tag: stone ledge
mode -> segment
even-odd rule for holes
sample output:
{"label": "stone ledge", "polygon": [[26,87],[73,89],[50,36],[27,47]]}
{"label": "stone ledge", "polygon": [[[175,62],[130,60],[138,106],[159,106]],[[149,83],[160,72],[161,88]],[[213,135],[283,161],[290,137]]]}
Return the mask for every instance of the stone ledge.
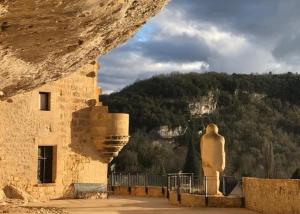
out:
{"label": "stone ledge", "polygon": [[114,186],[112,190],[112,193],[115,195],[130,195],[129,188],[124,186]]}
{"label": "stone ledge", "polygon": [[143,197],[166,197],[166,193],[167,191],[165,187],[161,187],[151,186],[147,187],[143,186],[134,186],[130,187],[122,186],[114,186],[112,189],[112,194],[117,195],[127,195]]}
{"label": "stone ledge", "polygon": [[38,187],[51,187],[56,186],[56,183],[38,183],[40,184],[36,184],[33,186]]}
{"label": "stone ledge", "polygon": [[144,186],[133,186],[135,187],[131,187],[131,190],[130,195],[137,196],[147,196],[146,187]]}
{"label": "stone ledge", "polygon": [[167,191],[165,187],[148,187],[148,191],[147,195],[150,197],[166,197],[166,191]]}
{"label": "stone ledge", "polygon": [[234,197],[228,196],[230,197],[222,196],[208,196],[207,199],[204,195],[200,195],[185,193],[181,193],[179,197],[180,201],[178,199],[177,192],[172,190],[169,194],[169,201],[171,204],[184,206],[189,207],[209,207],[230,208],[238,208],[243,207],[243,198],[239,197]]}
{"label": "stone ledge", "polygon": [[177,192],[173,191],[170,191],[169,194],[169,202],[173,205],[179,205],[178,197],[177,196]]}
{"label": "stone ledge", "polygon": [[208,207],[222,207],[226,208],[243,207],[243,198],[239,197],[223,196],[209,196],[208,199]]}
{"label": "stone ledge", "polygon": [[206,201],[205,196],[201,195],[197,195],[185,193],[182,193],[180,197],[181,198],[181,202],[179,203],[183,206],[192,207],[205,207],[206,205]]}

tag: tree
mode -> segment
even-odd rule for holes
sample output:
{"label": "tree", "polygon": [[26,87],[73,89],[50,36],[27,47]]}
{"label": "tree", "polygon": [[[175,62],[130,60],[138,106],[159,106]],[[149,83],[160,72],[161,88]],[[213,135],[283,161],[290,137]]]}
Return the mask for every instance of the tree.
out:
{"label": "tree", "polygon": [[200,166],[199,155],[194,146],[194,144],[192,140],[189,141],[188,149],[183,170],[184,173],[193,173],[197,175],[199,175],[200,171]]}
{"label": "tree", "polygon": [[[185,161],[187,157],[186,151],[189,147],[190,141],[194,142],[195,150],[199,152],[199,146],[196,146],[196,141],[199,142],[199,130],[212,121],[220,126],[220,131],[226,140],[227,163],[225,171],[226,175],[283,178],[290,178],[300,162],[300,75],[282,74],[249,75],[239,74],[228,75],[223,73],[210,72],[201,74],[197,73],[162,75],[145,80],[137,82],[116,93],[103,97],[102,102],[110,107],[110,112],[122,112],[130,114],[130,141],[120,153],[119,157],[115,158],[113,162],[119,171],[132,170],[151,173],[172,173],[183,169],[183,165],[192,164],[194,161]],[[191,115],[189,104],[208,96],[211,92],[215,93],[216,109],[210,114],[203,114],[200,118]],[[183,135],[173,139],[166,140],[159,137],[156,131],[161,125],[167,125],[173,129],[180,127],[187,131]],[[132,152],[124,154],[128,149]],[[142,131],[142,135],[135,134]]]}
{"label": "tree", "polygon": [[300,179],[300,168],[297,168],[293,174],[291,178],[292,179]]}
{"label": "tree", "polygon": [[263,145],[263,150],[262,148],[264,155],[264,161],[265,177],[267,178],[271,178],[273,177],[274,169],[274,158],[273,143],[270,141],[266,140]]}

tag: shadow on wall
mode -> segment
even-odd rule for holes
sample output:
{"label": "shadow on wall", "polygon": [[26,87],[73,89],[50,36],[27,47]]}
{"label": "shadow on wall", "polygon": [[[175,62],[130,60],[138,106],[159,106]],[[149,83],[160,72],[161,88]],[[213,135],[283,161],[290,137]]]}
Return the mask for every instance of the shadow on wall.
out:
{"label": "shadow on wall", "polygon": [[71,130],[71,142],[70,147],[78,156],[76,161],[80,161],[80,159],[90,159],[98,161],[105,163],[105,161],[101,156],[100,152],[98,151],[96,147],[93,143],[91,139],[90,126],[90,113],[92,109],[92,107],[96,105],[96,101],[97,100],[93,99],[86,102],[89,107],[81,109],[72,113]]}
{"label": "shadow on wall", "polygon": [[[76,181],[79,175],[83,163],[87,163],[91,160],[100,162],[104,163],[99,152],[94,145],[91,140],[90,129],[90,113],[92,108],[95,104],[97,100],[89,100],[87,103],[88,107],[78,110],[72,113],[71,127],[71,142],[69,146],[74,153],[69,154],[69,158],[72,164],[72,166],[67,170],[71,170],[68,174],[72,180],[72,182]],[[75,198],[76,193],[75,192],[75,188],[73,184],[74,183],[70,183],[70,185],[65,187],[63,195],[61,199],[71,199]]]}

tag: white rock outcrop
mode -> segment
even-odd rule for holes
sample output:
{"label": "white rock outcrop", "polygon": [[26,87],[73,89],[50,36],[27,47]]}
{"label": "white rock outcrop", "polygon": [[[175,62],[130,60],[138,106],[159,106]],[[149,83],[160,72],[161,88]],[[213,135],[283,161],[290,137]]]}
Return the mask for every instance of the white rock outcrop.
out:
{"label": "white rock outcrop", "polygon": [[194,101],[189,103],[189,110],[191,115],[195,117],[200,117],[205,114],[208,114],[213,113],[217,106],[217,102],[216,95],[215,96],[214,92],[209,92],[207,96],[203,96]]}

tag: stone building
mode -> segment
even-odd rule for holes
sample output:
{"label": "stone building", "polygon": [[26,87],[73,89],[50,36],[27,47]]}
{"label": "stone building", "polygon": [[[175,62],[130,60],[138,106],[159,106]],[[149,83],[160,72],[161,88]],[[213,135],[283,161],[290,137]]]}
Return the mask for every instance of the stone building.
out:
{"label": "stone building", "polygon": [[98,101],[101,90],[97,88],[97,64],[89,64],[76,72],[66,77],[45,85],[32,91],[16,95],[4,101],[0,101],[0,189],[10,184],[28,193],[38,199],[48,199],[74,197],[75,187],[82,185],[107,185],[107,165],[128,141],[129,114],[114,114],[108,113],[108,108]]}

